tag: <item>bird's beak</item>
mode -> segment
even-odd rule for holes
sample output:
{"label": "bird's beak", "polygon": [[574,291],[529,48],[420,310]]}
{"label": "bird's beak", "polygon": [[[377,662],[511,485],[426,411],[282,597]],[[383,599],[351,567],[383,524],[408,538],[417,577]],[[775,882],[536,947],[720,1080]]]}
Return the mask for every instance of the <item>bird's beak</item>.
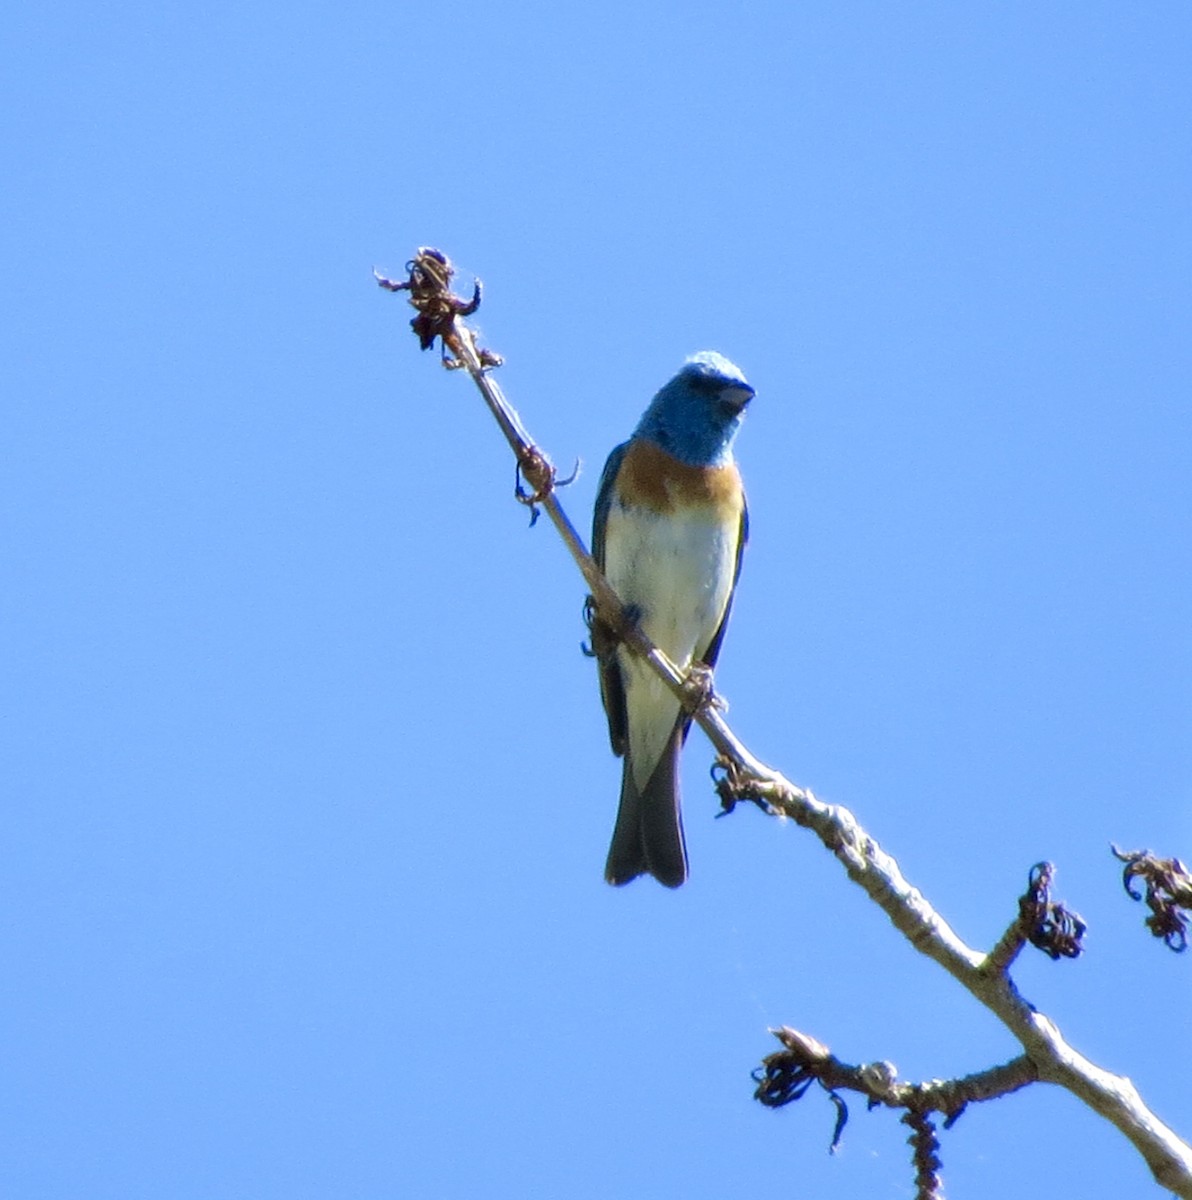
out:
{"label": "bird's beak", "polygon": [[746,385],[733,385],[722,388],[720,392],[720,399],[726,406],[736,411],[741,411],[753,398],[755,394],[754,389]]}

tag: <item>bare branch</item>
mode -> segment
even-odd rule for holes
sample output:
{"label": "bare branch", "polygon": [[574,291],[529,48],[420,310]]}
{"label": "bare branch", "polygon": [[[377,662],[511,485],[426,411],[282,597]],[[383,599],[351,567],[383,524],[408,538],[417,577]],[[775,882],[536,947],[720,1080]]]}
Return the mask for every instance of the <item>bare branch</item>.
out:
{"label": "bare branch", "polygon": [[[944,968],[1000,1019],[1021,1045],[1038,1079],[1065,1087],[1117,1127],[1134,1144],[1163,1188],[1192,1200],[1192,1149],[1147,1108],[1130,1080],[1101,1069],[1068,1045],[1054,1024],[1021,997],[1006,970],[1021,945],[1020,937],[1058,914],[1045,896],[1047,881],[1032,880],[1032,888],[1042,893],[988,956],[966,945],[845,807],[824,804],[754,757],[728,726],[708,687],[694,687],[625,614],[619,599],[604,578],[557,500],[555,471],[546,455],[534,444],[489,372],[501,359],[480,347],[463,319],[480,304],[480,284],[466,302],[450,293],[451,265],[441,252],[423,247],[408,266],[409,280],[396,282],[377,276],[380,285],[390,291],[407,291],[418,314],[411,323],[424,349],[441,339],[445,366],[467,369],[513,449],[521,472],[531,490],[518,498],[545,510],[574,558],[590,590],[599,617],[664,680],[707,735],[718,753],[718,791],[726,809],[745,799],[812,830],[911,944]],[[930,1174],[935,1134],[915,1127],[916,1167]]]}

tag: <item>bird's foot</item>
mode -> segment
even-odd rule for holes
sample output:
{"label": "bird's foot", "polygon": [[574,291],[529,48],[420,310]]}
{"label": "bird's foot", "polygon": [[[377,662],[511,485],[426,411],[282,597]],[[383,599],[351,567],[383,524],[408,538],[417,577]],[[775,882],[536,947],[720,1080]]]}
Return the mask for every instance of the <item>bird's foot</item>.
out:
{"label": "bird's foot", "polygon": [[587,596],[582,613],[590,634],[590,643],[580,645],[586,657],[593,657],[603,662],[609,661],[624,639],[623,629],[629,629],[639,624],[642,616],[642,608],[636,604],[625,605],[621,611],[622,629],[601,616],[593,596]]}
{"label": "bird's foot", "polygon": [[693,714],[707,707],[723,712],[727,710],[727,703],[714,691],[714,675],[712,669],[702,662],[693,662],[688,668],[683,685],[683,703],[686,710]]}

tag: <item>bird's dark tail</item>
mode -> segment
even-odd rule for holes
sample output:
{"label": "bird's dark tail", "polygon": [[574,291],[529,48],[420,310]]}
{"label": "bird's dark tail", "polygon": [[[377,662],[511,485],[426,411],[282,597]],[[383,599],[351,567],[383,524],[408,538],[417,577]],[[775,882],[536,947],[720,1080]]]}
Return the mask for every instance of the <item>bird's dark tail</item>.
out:
{"label": "bird's dark tail", "polygon": [[606,865],[605,878],[611,884],[622,885],[642,874],[651,874],[662,884],[671,888],[679,887],[687,878],[687,862],[681,816],[678,783],[678,762],[684,727],[680,721],[645,788],[639,792],[634,782],[628,754],[625,760],[619,809]]}

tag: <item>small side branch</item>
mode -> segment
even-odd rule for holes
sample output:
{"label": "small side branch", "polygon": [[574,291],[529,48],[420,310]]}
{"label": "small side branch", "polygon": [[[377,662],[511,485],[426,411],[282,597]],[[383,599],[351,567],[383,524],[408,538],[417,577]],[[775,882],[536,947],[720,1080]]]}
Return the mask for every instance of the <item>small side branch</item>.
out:
{"label": "small side branch", "polygon": [[1050,890],[1055,871],[1052,864],[1044,862],[1032,868],[1027,890],[1019,900],[1019,914],[985,960],[985,971],[1005,973],[1027,941],[1056,960],[1062,957],[1075,958],[1081,953],[1087,925],[1079,916],[1051,899]]}
{"label": "small side branch", "polygon": [[863,1094],[870,1109],[881,1107],[905,1110],[902,1119],[912,1130],[917,1196],[924,1200],[942,1200],[941,1155],[933,1114],[942,1115],[944,1129],[950,1128],[970,1104],[1001,1098],[1039,1079],[1035,1064],[1025,1054],[1012,1061],[957,1080],[933,1080],[915,1084],[898,1080],[896,1068],[889,1061],[857,1065],[840,1061],[817,1039],[788,1027],[772,1030],[785,1049],[767,1056],[754,1076],[756,1099],[767,1107],[780,1108],[803,1097],[814,1084],[818,1084],[834,1103],[838,1114],[829,1151],[837,1149],[849,1112],[840,1092],[849,1091]]}
{"label": "small side branch", "polygon": [[864,1095],[870,1107],[911,1108],[924,1113],[940,1113],[950,1126],[968,1105],[1004,1097],[1040,1079],[1036,1066],[1025,1054],[1006,1063],[957,1079],[915,1083],[897,1080],[897,1068],[891,1063],[849,1064],[837,1058],[823,1043],[787,1026],[771,1031],[785,1048],[766,1057],[755,1075],[755,1098],[768,1107],[781,1107],[803,1096],[813,1081],[830,1091],[853,1091]]}

